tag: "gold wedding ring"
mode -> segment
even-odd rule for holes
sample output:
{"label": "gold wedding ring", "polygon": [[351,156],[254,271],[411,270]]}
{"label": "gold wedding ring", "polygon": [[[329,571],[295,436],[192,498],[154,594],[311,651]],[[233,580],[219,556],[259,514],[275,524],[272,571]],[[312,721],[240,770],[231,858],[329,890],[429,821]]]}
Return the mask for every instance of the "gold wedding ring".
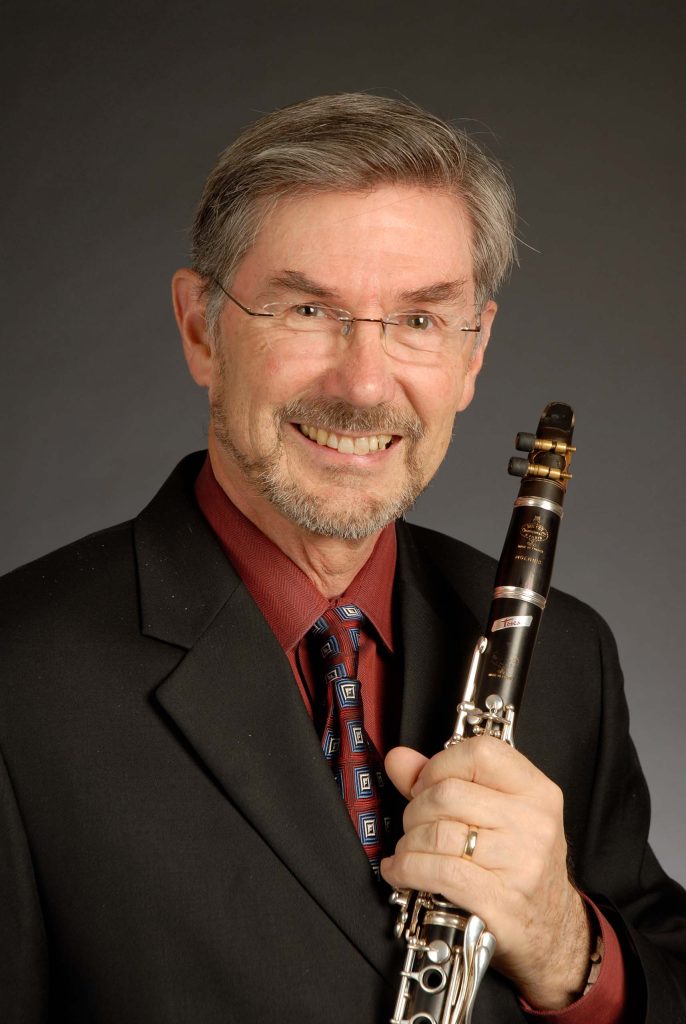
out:
{"label": "gold wedding ring", "polygon": [[466,859],[471,860],[473,857],[476,846],[478,834],[478,829],[472,826],[468,826],[468,830],[463,852],[462,857]]}

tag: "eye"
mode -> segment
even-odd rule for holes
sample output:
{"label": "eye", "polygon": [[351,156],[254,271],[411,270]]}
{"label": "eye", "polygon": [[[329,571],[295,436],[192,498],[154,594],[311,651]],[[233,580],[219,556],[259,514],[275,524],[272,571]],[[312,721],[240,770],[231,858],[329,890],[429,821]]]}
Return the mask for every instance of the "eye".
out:
{"label": "eye", "polygon": [[437,322],[434,316],[424,313],[410,313],[401,315],[400,322],[403,326],[411,328],[413,331],[422,332],[430,331],[438,326]]}
{"label": "eye", "polygon": [[328,308],[314,304],[306,303],[292,306],[292,312],[304,319],[327,318],[331,318],[332,314]]}

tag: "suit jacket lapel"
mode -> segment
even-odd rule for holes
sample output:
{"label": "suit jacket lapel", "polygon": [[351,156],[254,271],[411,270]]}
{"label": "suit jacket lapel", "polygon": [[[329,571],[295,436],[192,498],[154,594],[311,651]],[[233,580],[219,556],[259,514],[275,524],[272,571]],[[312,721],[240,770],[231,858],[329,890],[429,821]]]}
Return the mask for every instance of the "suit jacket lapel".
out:
{"label": "suit jacket lapel", "polygon": [[293,679],[289,663],[244,586],[236,589],[209,628],[170,676],[157,689],[157,699],[185,735],[226,794],[323,909],[376,968],[383,971],[388,952],[378,940],[388,924],[388,913],[322,752],[319,741]]}

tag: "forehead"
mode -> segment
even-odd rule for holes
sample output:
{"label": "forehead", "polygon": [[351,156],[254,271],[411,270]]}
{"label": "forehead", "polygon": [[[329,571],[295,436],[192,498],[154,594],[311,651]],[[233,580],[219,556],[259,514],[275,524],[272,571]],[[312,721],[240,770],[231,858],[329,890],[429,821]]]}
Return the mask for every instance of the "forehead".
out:
{"label": "forehead", "polygon": [[253,246],[241,262],[234,279],[234,288],[248,289],[253,295],[275,276],[286,271],[295,271],[361,301],[378,299],[443,281],[459,279],[472,280],[471,224],[460,200],[437,190],[405,186],[386,186],[363,192],[331,192],[283,197],[269,208]]}

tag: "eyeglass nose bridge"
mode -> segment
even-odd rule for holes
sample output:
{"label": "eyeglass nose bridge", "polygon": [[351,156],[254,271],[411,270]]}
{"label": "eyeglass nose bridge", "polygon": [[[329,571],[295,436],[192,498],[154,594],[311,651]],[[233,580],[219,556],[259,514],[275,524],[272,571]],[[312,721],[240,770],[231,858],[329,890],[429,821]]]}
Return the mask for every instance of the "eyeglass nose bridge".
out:
{"label": "eyeglass nose bridge", "polygon": [[387,327],[393,321],[387,321],[382,318],[350,317],[348,318],[341,318],[342,328],[342,333],[345,338],[349,337],[356,323],[360,322],[371,323],[379,323],[382,327],[382,333],[385,338]]}

